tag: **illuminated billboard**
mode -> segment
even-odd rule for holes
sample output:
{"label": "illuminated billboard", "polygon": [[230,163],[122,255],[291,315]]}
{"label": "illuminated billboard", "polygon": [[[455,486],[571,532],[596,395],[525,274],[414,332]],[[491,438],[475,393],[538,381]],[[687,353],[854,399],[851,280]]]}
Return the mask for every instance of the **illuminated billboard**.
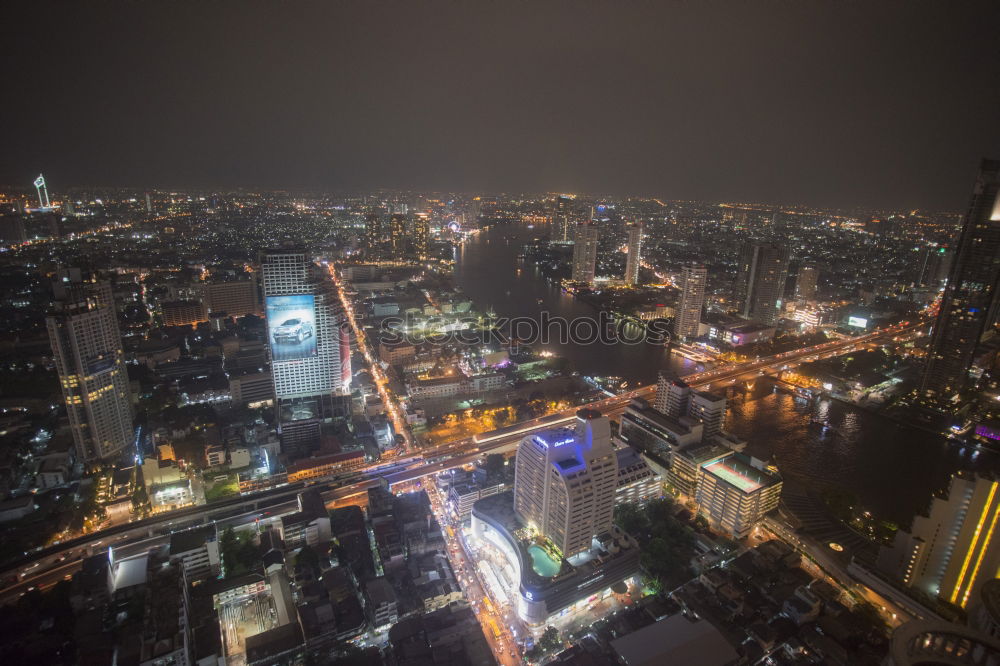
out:
{"label": "illuminated billboard", "polygon": [[295,360],[317,356],[315,312],[315,297],[311,294],[294,295],[268,296],[265,305],[267,325],[272,354],[272,360],[276,362]]}
{"label": "illuminated billboard", "polygon": [[849,316],[848,321],[848,325],[854,327],[863,328],[867,328],[868,324],[868,320],[865,318],[854,316]]}

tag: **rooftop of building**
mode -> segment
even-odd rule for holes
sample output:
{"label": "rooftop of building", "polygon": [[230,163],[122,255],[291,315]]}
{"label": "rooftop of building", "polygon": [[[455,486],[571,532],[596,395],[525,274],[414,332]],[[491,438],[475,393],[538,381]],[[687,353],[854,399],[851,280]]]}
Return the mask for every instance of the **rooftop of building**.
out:
{"label": "rooftop of building", "polygon": [[179,532],[175,532],[170,535],[169,551],[170,555],[176,555],[191,551],[201,547],[208,541],[216,539],[216,529],[214,525],[209,525],[203,527]]}
{"label": "rooftop of building", "polygon": [[743,456],[736,454],[710,463],[703,467],[706,472],[713,475],[744,493],[751,493],[776,483],[779,479],[774,475],[749,463]]}
{"label": "rooftop of building", "polygon": [[692,621],[680,613],[668,617],[639,630],[612,641],[611,646],[625,664],[632,666],[649,666],[672,663],[688,666],[722,666],[733,663],[739,656],[722,634],[705,620]]}
{"label": "rooftop of building", "polygon": [[627,409],[626,414],[639,415],[643,418],[662,428],[666,429],[672,432],[684,434],[688,433],[692,430],[692,426],[678,419],[666,415],[658,411],[648,404],[645,400],[639,399],[633,399]]}
{"label": "rooftop of building", "polygon": [[278,627],[246,638],[245,645],[246,662],[251,663],[258,662],[294,649],[303,643],[301,630],[297,622],[293,622]]}
{"label": "rooftop of building", "polygon": [[732,455],[733,451],[724,445],[715,443],[697,443],[682,447],[676,451],[675,455],[679,456],[691,463],[697,465],[702,465],[714,459],[721,458]]}
{"label": "rooftop of building", "polygon": [[286,468],[287,473],[292,473],[326,465],[349,461],[364,456],[364,450],[355,450],[321,456],[302,459],[289,464]]}

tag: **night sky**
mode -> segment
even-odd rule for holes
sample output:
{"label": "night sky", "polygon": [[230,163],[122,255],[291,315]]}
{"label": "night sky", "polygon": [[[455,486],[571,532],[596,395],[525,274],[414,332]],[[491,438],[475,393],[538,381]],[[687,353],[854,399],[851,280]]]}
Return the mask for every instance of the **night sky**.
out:
{"label": "night sky", "polygon": [[464,191],[568,191],[690,199],[900,207],[965,208],[979,158],[1000,155],[1000,2],[513,2],[170,2],[5,3],[3,102],[0,106],[0,184],[27,185],[43,171],[54,193],[69,185],[438,189]]}

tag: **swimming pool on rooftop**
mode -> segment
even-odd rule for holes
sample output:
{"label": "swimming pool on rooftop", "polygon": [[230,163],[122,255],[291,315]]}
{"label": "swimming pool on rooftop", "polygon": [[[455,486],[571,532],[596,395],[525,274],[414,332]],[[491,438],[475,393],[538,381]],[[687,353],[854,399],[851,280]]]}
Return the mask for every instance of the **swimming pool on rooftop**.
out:
{"label": "swimming pool on rooftop", "polygon": [[532,560],[532,568],[536,574],[543,577],[550,578],[555,576],[561,570],[561,563],[552,559],[543,548],[537,545],[530,545],[527,550]]}

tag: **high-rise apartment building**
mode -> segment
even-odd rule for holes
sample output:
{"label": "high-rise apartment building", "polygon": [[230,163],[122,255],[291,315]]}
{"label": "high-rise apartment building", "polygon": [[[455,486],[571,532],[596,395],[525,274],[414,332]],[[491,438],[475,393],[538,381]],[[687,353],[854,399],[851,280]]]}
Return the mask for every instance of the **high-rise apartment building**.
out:
{"label": "high-rise apartment building", "polygon": [[418,213],[414,216],[413,225],[413,231],[414,247],[417,257],[421,260],[426,260],[429,255],[430,229],[430,216],[426,213]]}
{"label": "high-rise apartment building", "polygon": [[89,465],[112,460],[131,444],[133,436],[131,404],[122,346],[109,283],[84,282],[78,270],[60,273],[54,288],[56,300],[46,322],[54,359],[79,460]]}
{"label": "high-rise apartment building", "polygon": [[341,314],[340,306],[330,282],[301,249],[265,251],[260,262],[275,393],[281,423],[333,416],[336,410],[334,396],[343,395],[344,385],[341,364],[342,337],[340,332]]}
{"label": "high-rise apartment building", "polygon": [[921,388],[924,394],[944,401],[965,387],[976,347],[988,324],[1000,274],[1000,160],[983,160],[955,250],[951,268],[929,347]]}
{"label": "high-rise apartment building", "polygon": [[643,231],[642,224],[638,222],[630,223],[627,227],[627,250],[625,274],[625,284],[628,286],[636,286],[639,282],[639,273],[641,262],[641,250]]}
{"label": "high-rise apartment building", "polygon": [[398,260],[404,256],[407,250],[406,219],[406,215],[402,213],[395,213],[390,216],[389,227],[389,242],[393,259]]}
{"label": "high-rise apartment building", "polygon": [[928,515],[915,517],[910,531],[898,530],[892,546],[883,546],[878,554],[877,567],[883,572],[897,579],[907,586],[916,588],[929,595],[964,608],[985,582],[994,578],[1000,568],[1000,533],[997,529],[1000,516],[1000,482],[993,479],[961,474],[953,477],[946,498],[933,498]]}
{"label": "high-rise apartment building", "polygon": [[571,278],[573,282],[593,284],[596,274],[596,265],[600,228],[593,222],[579,224],[575,228],[574,247]]}
{"label": "high-rise apartment building", "polygon": [[377,258],[381,251],[384,240],[384,233],[382,227],[381,218],[378,213],[374,212],[365,215],[365,239],[369,258]]}
{"label": "high-rise apartment building", "polygon": [[566,559],[590,549],[594,538],[611,531],[618,472],[616,454],[612,445],[609,420],[595,410],[583,409],[577,412],[575,427],[550,430],[524,438],[517,449],[514,494],[514,508],[520,520],[547,536]]}
{"label": "high-rise apartment building", "polygon": [[818,278],[819,274],[818,268],[812,265],[802,265],[799,269],[795,287],[795,292],[796,300],[801,302],[815,300],[817,291]]}
{"label": "high-rise apartment building", "polygon": [[702,315],[707,279],[707,270],[704,265],[689,264],[682,267],[680,285],[681,292],[676,311],[674,325],[674,334],[678,337],[684,339],[697,337]]}
{"label": "high-rise apartment building", "polygon": [[736,294],[739,304],[739,309],[742,316],[764,324],[772,324],[777,320],[786,280],[789,260],[788,247],[774,243],[747,241],[740,250],[736,288]]}

